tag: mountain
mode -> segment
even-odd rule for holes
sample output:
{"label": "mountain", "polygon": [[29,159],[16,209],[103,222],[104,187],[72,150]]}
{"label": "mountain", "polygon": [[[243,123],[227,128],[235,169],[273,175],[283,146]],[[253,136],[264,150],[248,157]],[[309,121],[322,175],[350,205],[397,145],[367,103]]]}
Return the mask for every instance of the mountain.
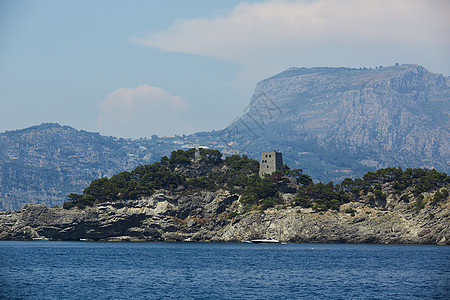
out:
{"label": "mountain", "polygon": [[324,68],[291,68],[275,76],[259,82],[246,113],[235,121],[228,127],[218,133],[219,138],[231,149],[247,153],[252,157],[257,157],[260,152],[276,149],[282,151],[285,160],[289,165],[301,168],[315,180],[339,182],[346,177],[358,177],[368,171],[390,166],[434,168],[448,173],[450,160],[449,129],[450,79],[438,74],[431,73],[421,66],[413,65],[397,65],[390,67],[381,67],[374,69]]}
{"label": "mountain", "polygon": [[51,206],[62,204],[69,193],[80,193],[94,179],[133,169],[137,165],[151,163],[176,149],[200,146],[217,149],[226,154],[245,154],[258,160],[261,151],[281,150],[285,162],[294,168],[301,168],[316,181],[333,181],[338,183],[347,177],[360,177],[368,171],[390,166],[435,168],[442,172],[449,173],[449,119],[450,79],[439,74],[434,74],[417,65],[399,65],[373,69],[327,68],[292,68],[258,83],[250,103],[242,116],[237,118],[226,128],[220,131],[202,132],[193,135],[134,140],[109,137],[56,124],[43,124],[25,129],[0,133],[0,209],[19,209],[23,204],[36,202]]}
{"label": "mountain", "polygon": [[16,209],[27,203],[40,203],[51,206],[56,205],[61,205],[67,197],[68,193],[82,191],[94,179],[106,176],[111,176],[121,171],[131,169],[141,164],[152,162],[154,157],[159,158],[169,142],[157,139],[153,140],[128,140],[102,136],[97,133],[76,130],[68,126],[63,126],[56,124],[47,123],[21,130],[4,132],[0,136],[0,209]]}

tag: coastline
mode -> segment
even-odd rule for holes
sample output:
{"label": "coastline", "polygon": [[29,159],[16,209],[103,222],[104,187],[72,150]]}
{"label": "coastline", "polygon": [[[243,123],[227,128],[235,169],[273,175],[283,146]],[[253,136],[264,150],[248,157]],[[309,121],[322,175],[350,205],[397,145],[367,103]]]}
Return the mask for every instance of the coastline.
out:
{"label": "coastline", "polygon": [[83,209],[73,208],[69,210],[61,208],[49,208],[40,204],[27,204],[21,209],[14,211],[0,212],[0,240],[31,240],[35,238],[44,237],[50,240],[73,241],[105,241],[118,242],[122,241],[145,242],[233,242],[270,237],[288,243],[330,243],[367,244],[450,244],[450,201],[446,200],[437,206],[426,205],[419,211],[409,209],[405,203],[388,198],[388,206],[381,208],[358,202],[351,202],[342,205],[339,211],[314,212],[310,209],[295,207],[274,208],[244,212],[238,198],[223,190],[216,192],[201,192],[193,196],[172,195],[160,192],[147,199],[105,203]]}

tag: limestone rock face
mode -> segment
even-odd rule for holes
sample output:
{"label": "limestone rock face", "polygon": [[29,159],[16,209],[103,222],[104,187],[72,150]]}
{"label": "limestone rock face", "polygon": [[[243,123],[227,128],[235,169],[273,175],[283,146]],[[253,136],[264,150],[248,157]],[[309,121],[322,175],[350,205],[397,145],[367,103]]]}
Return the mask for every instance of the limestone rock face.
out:
{"label": "limestone rock face", "polygon": [[126,201],[110,203],[104,203],[81,210],[77,209],[66,210],[61,208],[49,208],[41,204],[28,204],[16,211],[0,212],[0,240],[25,240],[36,237],[41,236],[56,240],[77,240],[81,239],[100,240],[140,240],[151,241],[170,240],[179,241],[189,237],[200,228],[208,225],[212,219],[221,219],[212,223],[212,230],[226,221],[223,213],[237,204],[237,197],[223,191],[213,193],[207,192],[186,196],[172,195],[166,192],[157,193],[147,199]]}
{"label": "limestone rock face", "polygon": [[28,240],[40,236],[44,236],[52,240],[74,240],[85,239],[95,241],[169,241],[238,242],[244,240],[272,237],[287,242],[354,243],[403,243],[426,244],[450,244],[450,198],[436,206],[427,205],[419,211],[413,209],[406,203],[389,194],[384,204],[369,203],[364,200],[348,203],[341,206],[340,211],[330,211],[323,213],[313,213],[312,210],[298,207],[248,212],[244,211],[237,196],[233,195],[226,191],[204,192],[189,195],[171,194],[166,191],[161,191],[146,199],[125,201],[113,203],[103,203],[83,210],[75,209],[49,208],[39,204],[29,204],[16,211],[0,212],[0,240]]}
{"label": "limestone rock face", "polygon": [[450,157],[450,121],[449,117],[450,93],[449,78],[429,72],[425,68],[415,65],[399,65],[399,66],[371,69],[327,68],[291,68],[275,76],[258,83],[247,114],[221,133],[241,130],[239,135],[233,135],[237,140],[234,147],[240,147],[255,155],[259,152],[280,149],[288,165],[301,168],[315,180],[339,182],[346,177],[359,177],[370,170],[391,166],[435,168],[448,174]]}

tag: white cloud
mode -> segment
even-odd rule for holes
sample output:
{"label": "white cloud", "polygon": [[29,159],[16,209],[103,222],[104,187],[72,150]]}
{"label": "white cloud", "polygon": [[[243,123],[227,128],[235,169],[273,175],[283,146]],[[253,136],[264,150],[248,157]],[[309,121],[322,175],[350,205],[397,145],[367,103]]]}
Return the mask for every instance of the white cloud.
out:
{"label": "white cloud", "polygon": [[450,9],[450,2],[445,0],[356,0],[282,1],[275,0],[261,3],[241,3],[228,15],[212,19],[204,18],[177,20],[169,29],[152,33],[147,37],[134,39],[134,41],[165,51],[191,53],[215,57],[232,61],[247,63],[254,55],[274,48],[283,49],[287,45],[306,45],[312,42],[320,42],[324,39],[341,40],[368,40],[404,42],[412,44],[419,42],[444,43],[449,46],[448,34],[450,27],[447,14]]}
{"label": "white cloud", "polygon": [[450,10],[450,0],[336,0],[300,1],[273,0],[264,2],[252,3],[243,2],[236,6],[229,14],[211,18],[182,19],[175,22],[167,29],[150,33],[148,36],[131,39],[135,42],[164,51],[197,54],[234,62],[244,65],[246,69],[240,74],[240,79],[262,79],[289,66],[372,66],[381,64],[406,63],[418,63],[433,68],[432,71],[449,71],[448,53],[450,52],[450,23],[447,15]]}
{"label": "white cloud", "polygon": [[124,137],[131,137],[135,138],[144,137],[148,137],[153,134],[166,135],[171,135],[178,134],[189,131],[189,127],[184,121],[183,117],[188,108],[188,103],[181,97],[172,95],[158,87],[146,85],[141,85],[135,88],[129,88],[123,87],[116,90],[109,94],[98,106],[99,112],[97,120],[99,130],[103,134]]}

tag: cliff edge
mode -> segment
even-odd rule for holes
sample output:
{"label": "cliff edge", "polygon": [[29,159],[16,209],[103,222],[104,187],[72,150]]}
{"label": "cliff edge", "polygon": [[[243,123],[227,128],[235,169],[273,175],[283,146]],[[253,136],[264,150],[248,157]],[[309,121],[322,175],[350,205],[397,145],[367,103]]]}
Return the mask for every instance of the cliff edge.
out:
{"label": "cliff edge", "polygon": [[188,241],[211,242],[237,242],[243,240],[271,237],[287,242],[354,243],[435,244],[450,244],[450,202],[448,198],[438,206],[433,206],[428,203],[419,211],[412,209],[405,203],[388,196],[385,207],[377,207],[361,202],[352,202],[342,205],[339,211],[313,212],[311,208],[292,207],[274,208],[245,212],[239,198],[226,191],[202,192],[188,196],[172,195],[166,191],[161,191],[146,199],[123,201],[115,203],[104,203],[83,209],[49,208],[40,204],[28,204],[18,211],[0,212],[0,240],[30,240],[43,235],[52,240],[75,240],[85,239],[93,241]]}

